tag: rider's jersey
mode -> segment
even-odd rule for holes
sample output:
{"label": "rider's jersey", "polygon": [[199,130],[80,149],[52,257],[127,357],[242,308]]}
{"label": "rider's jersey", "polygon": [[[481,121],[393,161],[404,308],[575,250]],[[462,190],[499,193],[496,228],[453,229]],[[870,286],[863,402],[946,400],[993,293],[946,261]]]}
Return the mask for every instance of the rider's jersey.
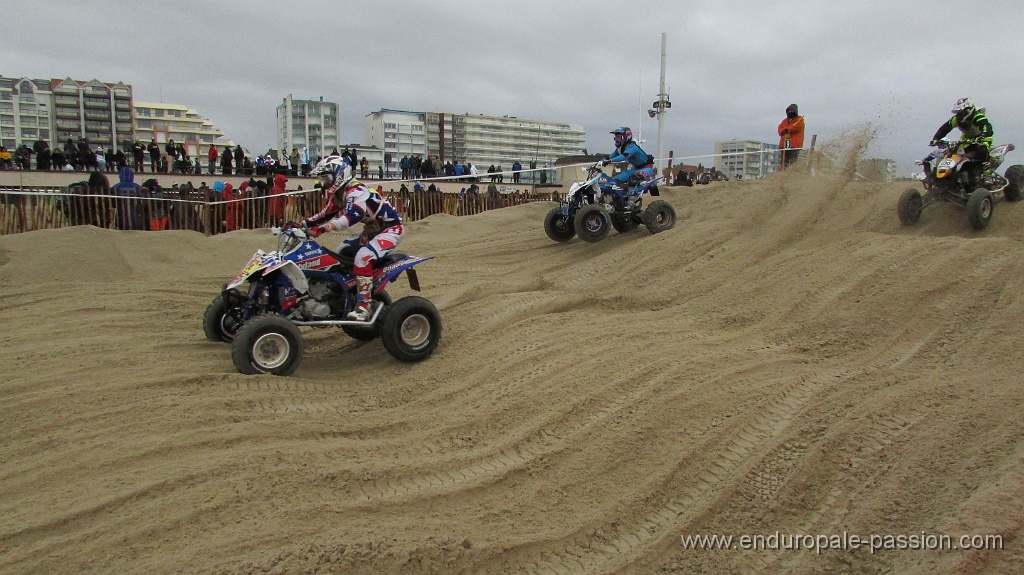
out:
{"label": "rider's jersey", "polygon": [[347,186],[344,192],[345,205],[339,205],[336,199],[336,194],[330,193],[329,188],[326,194],[327,205],[318,213],[306,219],[307,225],[314,226],[330,221],[336,230],[341,231],[352,227],[359,223],[366,223],[378,230],[401,224],[402,219],[395,208],[375,191],[370,189],[354,179]]}
{"label": "rider's jersey", "polygon": [[985,113],[984,109],[978,109],[971,116],[961,122],[954,116],[940,127],[933,138],[933,140],[939,140],[946,136],[954,128],[958,128],[963,134],[963,139],[972,141],[974,143],[982,144],[987,148],[991,148],[993,141],[994,130]]}
{"label": "rider's jersey", "polygon": [[653,158],[641,149],[639,145],[631,141],[623,148],[617,149],[615,155],[609,155],[608,160],[613,163],[626,161],[634,168],[638,168],[653,167]]}

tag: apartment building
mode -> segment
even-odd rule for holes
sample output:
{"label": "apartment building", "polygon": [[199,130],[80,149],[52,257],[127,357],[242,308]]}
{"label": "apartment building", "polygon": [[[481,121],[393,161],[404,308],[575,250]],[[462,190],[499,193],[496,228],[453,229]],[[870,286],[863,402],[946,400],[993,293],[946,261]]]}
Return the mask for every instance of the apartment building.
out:
{"label": "apartment building", "polygon": [[581,126],[562,123],[522,119],[510,116],[493,116],[439,112],[417,112],[383,109],[366,116],[364,127],[366,140],[370,145],[391,153],[396,163],[401,157],[417,154],[425,157],[430,156],[442,163],[449,161],[462,163],[471,162],[483,173],[492,165],[508,170],[516,160],[526,169],[532,164],[538,167],[552,166],[557,158],[582,153],[586,133]]}
{"label": "apartment building", "polygon": [[338,103],[324,101],[323,96],[316,100],[308,100],[294,99],[292,94],[288,94],[276,109],[277,149],[283,154],[287,154],[294,148],[301,151],[305,146],[311,162],[314,158],[325,156],[339,148]]}
{"label": "apartment building", "polygon": [[205,162],[210,146],[222,147],[228,146],[233,148],[235,144],[230,140],[223,138],[223,132],[215,127],[212,121],[203,117],[195,110],[180,104],[134,102],[134,123],[135,137],[146,145],[154,140],[162,146],[172,140],[177,144],[183,144],[188,155],[194,158],[199,158]]}
{"label": "apartment building", "polygon": [[68,78],[51,80],[0,77],[0,140],[10,149],[22,144],[30,146],[40,137],[52,147],[59,146],[69,139],[76,142],[85,137],[91,145],[111,148],[133,139],[132,116],[132,87],[123,83],[105,83],[97,80],[79,81]]}
{"label": "apartment building", "polygon": [[757,179],[778,171],[779,159],[778,145],[750,140],[733,140],[715,142],[715,161],[714,166],[716,170],[725,174],[728,178]]}

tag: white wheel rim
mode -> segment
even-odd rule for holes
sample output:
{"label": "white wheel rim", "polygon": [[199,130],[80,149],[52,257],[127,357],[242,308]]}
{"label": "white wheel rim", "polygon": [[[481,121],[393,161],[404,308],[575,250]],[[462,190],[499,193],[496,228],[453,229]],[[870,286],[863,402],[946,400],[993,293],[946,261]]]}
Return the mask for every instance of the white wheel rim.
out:
{"label": "white wheel rim", "polygon": [[284,335],[279,333],[268,333],[257,338],[252,347],[252,354],[254,363],[262,369],[271,370],[275,369],[283,365],[288,359],[291,349],[290,343]]}
{"label": "white wheel rim", "polygon": [[411,347],[418,347],[428,340],[431,330],[430,320],[425,316],[421,314],[413,314],[404,319],[400,327],[400,337],[405,344]]}

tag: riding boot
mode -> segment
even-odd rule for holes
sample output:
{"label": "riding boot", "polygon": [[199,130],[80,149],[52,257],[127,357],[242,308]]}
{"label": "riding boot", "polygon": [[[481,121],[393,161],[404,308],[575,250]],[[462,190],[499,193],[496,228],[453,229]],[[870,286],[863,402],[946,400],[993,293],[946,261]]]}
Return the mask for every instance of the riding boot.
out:
{"label": "riding boot", "polygon": [[356,321],[365,321],[369,320],[371,316],[372,288],[373,282],[372,277],[366,276],[357,276],[357,300],[355,308],[347,315],[348,319]]}

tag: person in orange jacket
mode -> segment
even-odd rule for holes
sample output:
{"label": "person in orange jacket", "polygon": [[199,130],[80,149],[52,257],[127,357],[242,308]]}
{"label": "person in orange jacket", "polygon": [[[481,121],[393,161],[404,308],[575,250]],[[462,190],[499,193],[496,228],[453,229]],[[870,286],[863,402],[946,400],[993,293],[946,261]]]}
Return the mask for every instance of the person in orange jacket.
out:
{"label": "person in orange jacket", "polygon": [[272,226],[281,226],[285,220],[285,214],[287,199],[284,195],[286,192],[286,183],[288,179],[284,174],[279,173],[274,176],[274,184],[270,193],[271,195],[268,207],[268,215]]}
{"label": "person in orange jacket", "polygon": [[779,146],[781,153],[780,171],[785,169],[797,159],[803,145],[804,133],[804,118],[798,114],[798,105],[792,104],[786,108],[786,118],[778,125],[778,131],[780,138]]}

